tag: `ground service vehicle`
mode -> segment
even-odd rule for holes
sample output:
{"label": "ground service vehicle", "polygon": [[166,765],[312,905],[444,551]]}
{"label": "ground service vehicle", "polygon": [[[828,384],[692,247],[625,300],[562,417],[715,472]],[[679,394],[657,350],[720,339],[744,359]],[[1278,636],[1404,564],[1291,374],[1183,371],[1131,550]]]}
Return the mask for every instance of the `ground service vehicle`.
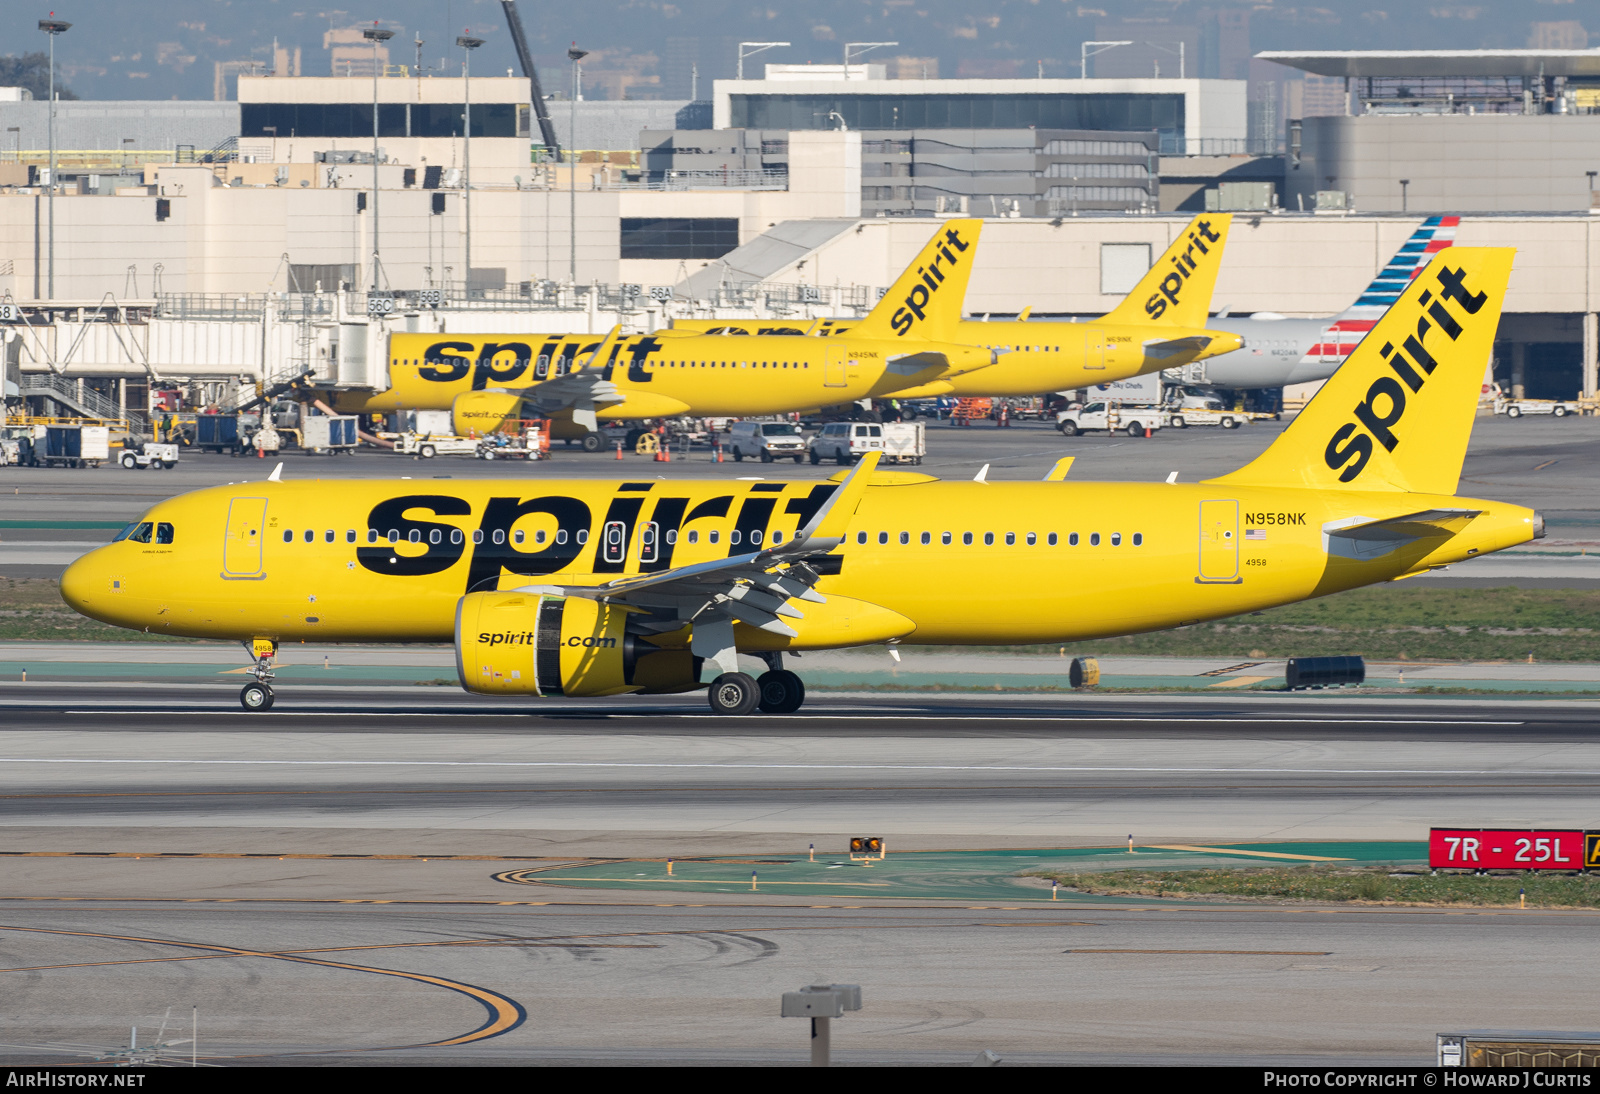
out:
{"label": "ground service vehicle", "polygon": [[[1521,505],[1455,496],[1511,266],[1511,249],[1462,248],[1434,258],[1334,377],[1259,457],[1233,473],[1198,483],[945,482],[911,471],[878,471],[876,452],[828,482],[761,480],[273,480],[214,487],[159,501],[113,542],[79,557],[60,579],[63,598],[79,612],[113,625],[198,638],[242,640],[254,651],[256,677],[239,695],[247,710],[271,707],[271,659],[282,641],[453,642],[462,687],[484,695],[597,697],[707,690],[714,713],[791,712],[804,702],[804,682],[784,667],[784,653],[869,644],[1072,644],[1220,618],[1399,578],[1527,542],[1543,534],[1542,517]],[[759,681],[740,671],[740,652],[767,662]]]}
{"label": "ground service vehicle", "polygon": [[1104,400],[1097,400],[1080,407],[1060,411],[1057,415],[1057,428],[1064,436],[1074,436],[1084,432],[1100,431],[1125,432],[1131,437],[1143,437],[1147,430],[1155,431],[1161,428],[1165,413],[1159,405],[1120,404]]}
{"label": "ground service vehicle", "polygon": [[220,454],[224,450],[236,455],[245,448],[241,443],[238,415],[230,414],[201,414],[196,417],[196,436],[195,447]]}
{"label": "ground service vehicle", "polygon": [[831,458],[841,464],[852,464],[868,453],[883,450],[885,425],[874,423],[832,422],[824,425],[808,442],[810,462],[814,465]]}
{"label": "ground service vehicle", "polygon": [[394,450],[397,454],[410,455],[426,459],[430,459],[440,455],[479,455],[479,439],[447,435],[443,436],[405,432],[394,436]]}
{"label": "ground service vehicle", "polygon": [[806,441],[799,426],[789,422],[738,421],[731,424],[728,435],[723,444],[736,462],[748,455],[757,457],[765,464],[778,459],[788,458],[799,464],[806,455]]}
{"label": "ground service vehicle", "polygon": [[[1231,214],[1206,213],[1192,220],[1116,309],[1090,323],[961,320],[949,335],[955,340],[989,348],[1000,355],[997,365],[984,371],[942,377],[895,393],[896,400],[942,396],[971,397],[1019,397],[1039,395],[1177,367],[1238,349],[1242,339],[1232,332],[1209,329],[1207,316],[1231,221]],[[754,334],[775,325],[756,321],[675,320],[674,329],[714,329]],[[859,329],[852,320],[820,320],[810,329],[812,334],[833,338]]]}
{"label": "ground service vehicle", "polygon": [[30,461],[32,466],[98,467],[102,462],[109,460],[109,426],[75,425],[41,425],[33,427],[34,441]]}
{"label": "ground service vehicle", "polygon": [[1549,415],[1557,418],[1579,414],[1580,406],[1576,401],[1531,399],[1516,399],[1506,395],[1498,383],[1493,388],[1493,408],[1495,414],[1504,414],[1511,419],[1519,418],[1525,415]]}
{"label": "ground service vehicle", "polygon": [[326,400],[343,413],[388,412],[403,408],[450,409],[456,434],[495,432],[511,419],[550,418],[558,438],[581,439],[585,450],[598,451],[605,445],[599,422],[697,416],[758,417],[881,397],[903,388],[991,366],[995,352],[951,340],[975,256],[982,220],[943,221],[928,244],[877,305],[846,337],[825,340],[778,336],[724,336],[677,329],[624,337],[619,326],[606,335],[486,335],[391,334],[388,389],[380,394],[338,392]]}
{"label": "ground service vehicle", "polygon": [[302,444],[307,454],[353,454],[358,444],[358,418],[353,416],[306,415],[302,427]]}
{"label": "ground service vehicle", "polygon": [[175,444],[160,444],[146,441],[136,449],[125,449],[119,459],[121,466],[127,469],[169,469],[176,466],[179,461],[179,446]]}
{"label": "ground service vehicle", "polygon": [[884,422],[883,431],[882,462],[887,463],[920,465],[926,453],[925,426],[921,421]]}

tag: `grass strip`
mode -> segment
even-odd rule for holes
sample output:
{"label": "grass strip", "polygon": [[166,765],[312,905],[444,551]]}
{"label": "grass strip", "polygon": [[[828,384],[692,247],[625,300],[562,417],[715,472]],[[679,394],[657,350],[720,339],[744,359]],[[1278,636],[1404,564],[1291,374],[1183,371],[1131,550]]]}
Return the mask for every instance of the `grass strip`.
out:
{"label": "grass strip", "polygon": [[1513,876],[1411,873],[1391,874],[1392,867],[1342,867],[1312,865],[1286,867],[1211,868],[1171,871],[1124,870],[1090,873],[1047,870],[1031,871],[1021,876],[1055,879],[1068,891],[1097,895],[1197,898],[1213,897],[1244,901],[1276,902],[1293,901],[1412,905],[1447,905],[1515,908],[1524,889],[1529,908],[1600,908],[1600,875],[1518,874]]}

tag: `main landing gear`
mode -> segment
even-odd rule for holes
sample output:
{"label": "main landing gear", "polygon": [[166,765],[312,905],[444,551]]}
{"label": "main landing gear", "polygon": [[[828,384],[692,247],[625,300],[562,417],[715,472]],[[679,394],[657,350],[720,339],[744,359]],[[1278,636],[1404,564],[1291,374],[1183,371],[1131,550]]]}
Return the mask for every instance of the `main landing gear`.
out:
{"label": "main landing gear", "polygon": [[739,716],[748,715],[757,710],[770,714],[789,714],[799,710],[805,700],[805,687],[799,675],[782,668],[781,653],[758,654],[768,663],[769,670],[757,679],[739,671],[722,673],[713,680],[708,691],[708,702],[714,714]]}
{"label": "main landing gear", "polygon": [[274,678],[272,662],[276,652],[276,641],[265,639],[259,639],[245,645],[255,658],[255,663],[251,670],[256,679],[242,688],[239,697],[240,704],[247,712],[259,712],[272,709],[275,699],[274,691],[268,682]]}

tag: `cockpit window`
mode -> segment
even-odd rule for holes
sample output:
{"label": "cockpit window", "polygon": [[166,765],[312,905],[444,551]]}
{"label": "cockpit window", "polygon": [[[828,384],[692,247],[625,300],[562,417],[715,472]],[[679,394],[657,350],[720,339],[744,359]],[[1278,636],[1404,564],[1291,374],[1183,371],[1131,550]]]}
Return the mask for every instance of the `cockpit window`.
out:
{"label": "cockpit window", "polygon": [[138,522],[133,522],[121,529],[111,542],[119,542],[129,538],[132,533],[139,527]]}
{"label": "cockpit window", "polygon": [[153,526],[152,522],[140,522],[126,538],[133,542],[146,543],[150,542]]}
{"label": "cockpit window", "polygon": [[174,528],[172,524],[167,522],[161,522],[156,525],[155,536],[155,543],[160,544],[172,544],[174,541]]}

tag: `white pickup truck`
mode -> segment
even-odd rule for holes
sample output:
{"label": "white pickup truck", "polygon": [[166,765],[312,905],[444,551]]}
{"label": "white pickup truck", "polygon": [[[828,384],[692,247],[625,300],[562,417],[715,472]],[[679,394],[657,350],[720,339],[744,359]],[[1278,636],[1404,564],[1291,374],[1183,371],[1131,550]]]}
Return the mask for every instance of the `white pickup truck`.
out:
{"label": "white pickup truck", "polygon": [[1147,404],[1118,404],[1095,400],[1083,406],[1062,411],[1057,414],[1057,428],[1065,437],[1091,431],[1121,431],[1132,437],[1143,437],[1147,429],[1153,432],[1161,428],[1163,415],[1161,407]]}

